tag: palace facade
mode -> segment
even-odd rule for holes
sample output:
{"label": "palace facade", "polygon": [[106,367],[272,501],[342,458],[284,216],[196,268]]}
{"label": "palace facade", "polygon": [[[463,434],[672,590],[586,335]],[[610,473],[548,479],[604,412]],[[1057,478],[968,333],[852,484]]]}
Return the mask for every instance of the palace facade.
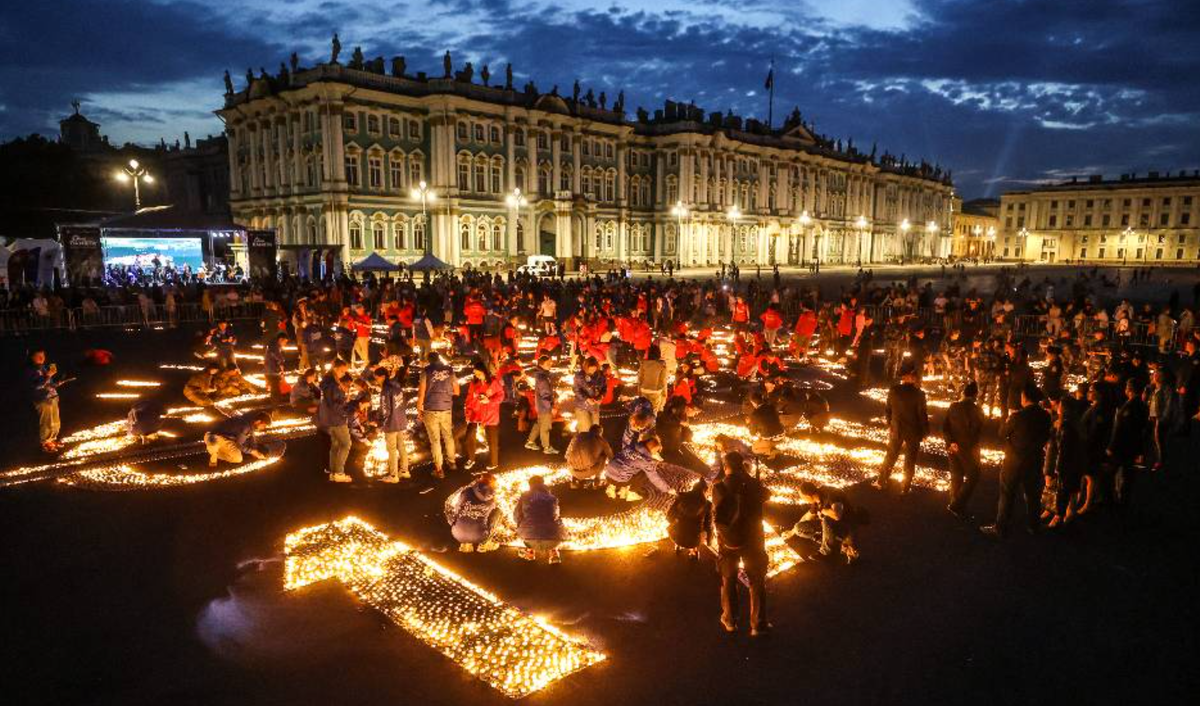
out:
{"label": "palace facade", "polygon": [[1200,171],[1166,173],[1152,172],[1146,175],[1126,174],[1108,181],[1099,175],[1033,190],[1007,193],[1001,197],[1000,215],[1002,227],[997,256],[1006,259],[1043,262],[1070,261],[1104,264],[1157,265],[1197,264],[1200,257]]}
{"label": "palace facade", "polygon": [[[230,198],[233,219],[252,228],[275,228],[281,245],[340,245],[344,261],[357,261],[375,251],[394,262],[417,260],[426,250],[454,266],[504,267],[531,254],[551,254],[573,267],[672,260],[683,266],[715,266],[719,263],[881,262],[949,255],[951,185],[949,174],[928,164],[912,164],[886,154],[877,158],[814,133],[795,110],[781,129],[671,101],[652,115],[638,108],[636,119],[626,119],[623,94],[610,105],[604,94],[541,92],[531,83],[514,90],[510,68],[503,83],[491,86],[486,66],[477,81],[471,64],[454,73],[447,53],[444,76],[409,75],[400,56],[385,71],[383,58],[364,61],[359,50],[347,66],[338,62],[334,60],[311,68],[281,67],[279,75],[248,75],[246,87],[236,92],[228,76],[223,117],[229,148]],[[424,201],[415,193],[422,183],[429,190]]]}

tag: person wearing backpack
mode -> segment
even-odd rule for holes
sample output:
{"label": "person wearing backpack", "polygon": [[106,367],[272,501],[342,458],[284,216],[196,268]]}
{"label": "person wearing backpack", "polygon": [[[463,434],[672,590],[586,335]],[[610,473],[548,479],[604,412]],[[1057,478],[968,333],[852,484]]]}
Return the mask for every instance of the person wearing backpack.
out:
{"label": "person wearing backpack", "polygon": [[765,582],[768,565],[763,528],[763,507],[770,495],[759,480],[748,474],[743,457],[738,452],[731,452],[724,457],[723,464],[725,476],[713,486],[714,516],[718,547],[718,565],[721,577],[721,624],[727,632],[736,632],[739,609],[737,582],[740,567],[744,568],[749,589],[751,636],[763,635],[771,629],[766,616]]}

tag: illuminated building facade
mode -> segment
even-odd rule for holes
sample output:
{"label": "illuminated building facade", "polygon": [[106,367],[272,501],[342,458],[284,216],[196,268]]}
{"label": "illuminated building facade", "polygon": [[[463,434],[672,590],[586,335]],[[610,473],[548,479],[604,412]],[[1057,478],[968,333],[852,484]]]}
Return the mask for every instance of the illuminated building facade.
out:
{"label": "illuminated building facade", "polygon": [[951,252],[954,257],[988,259],[996,256],[995,245],[1000,229],[998,214],[1000,201],[989,199],[977,199],[960,204],[955,200],[951,244]]}
{"label": "illuminated building facade", "polygon": [[[467,66],[455,73],[447,55],[444,76],[409,75],[402,58],[363,60],[358,51],[346,66],[336,61],[247,77],[247,85],[236,92],[229,81],[223,109],[217,111],[227,125],[232,217],[251,228],[275,228],[282,245],[337,244],[348,262],[377,252],[394,262],[418,260],[428,241],[433,254],[454,266],[506,267],[530,254],[551,254],[571,266],[673,261],[684,266],[715,266],[720,263],[880,262],[949,255],[951,179],[940,168],[862,152],[814,133],[796,111],[774,131],[761,123],[672,102],[651,114],[640,109],[627,118],[623,95],[610,102],[604,94],[541,92],[531,82],[514,89],[510,72],[499,81]],[[423,181],[438,197],[424,206],[411,193]],[[519,188],[524,200],[508,198]]]}
{"label": "illuminated building facade", "polygon": [[1002,196],[1000,210],[1001,234],[997,247],[999,258],[1041,262],[1073,261],[1103,264],[1154,265],[1196,264],[1200,259],[1200,171],[1172,174],[1150,172],[1144,176],[1128,174],[1109,181],[1098,175],[1033,190],[1008,193]]}

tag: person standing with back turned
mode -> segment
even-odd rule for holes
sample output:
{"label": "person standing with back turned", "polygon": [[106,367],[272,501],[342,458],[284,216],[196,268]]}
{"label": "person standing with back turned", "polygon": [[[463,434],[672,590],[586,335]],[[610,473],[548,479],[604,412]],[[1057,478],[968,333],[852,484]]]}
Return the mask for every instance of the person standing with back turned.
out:
{"label": "person standing with back turned", "polygon": [[440,479],[445,477],[444,467],[446,463],[455,463],[456,455],[452,416],[453,400],[460,392],[460,387],[452,368],[443,362],[439,353],[432,351],[427,356],[427,363],[421,375],[417,399],[417,408],[427,430],[434,466],[433,478]]}
{"label": "person standing with back turned", "polygon": [[737,451],[725,455],[723,463],[725,475],[713,488],[713,505],[718,547],[718,562],[721,578],[722,625],[727,632],[736,632],[739,609],[737,584],[740,565],[744,568],[749,585],[751,636],[766,634],[770,628],[766,615],[765,579],[768,565],[763,528],[763,507],[770,495],[759,480],[750,476],[746,470],[743,457]]}

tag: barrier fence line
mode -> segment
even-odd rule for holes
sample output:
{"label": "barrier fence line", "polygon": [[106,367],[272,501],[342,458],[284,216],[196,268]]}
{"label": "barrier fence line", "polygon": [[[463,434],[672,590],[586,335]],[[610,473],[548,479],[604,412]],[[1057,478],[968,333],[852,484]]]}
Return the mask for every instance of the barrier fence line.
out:
{"label": "barrier fence line", "polygon": [[137,304],[107,306],[90,309],[75,307],[40,315],[29,309],[10,309],[0,310],[0,335],[17,334],[40,331],[72,331],[82,329],[114,327],[142,327],[147,328],[201,323],[206,325],[221,319],[236,321],[254,320],[261,317],[263,310],[263,302],[245,302],[230,306],[214,307],[210,311],[203,309],[198,302],[179,303],[173,310],[168,310],[165,305],[157,304],[144,309]]}

